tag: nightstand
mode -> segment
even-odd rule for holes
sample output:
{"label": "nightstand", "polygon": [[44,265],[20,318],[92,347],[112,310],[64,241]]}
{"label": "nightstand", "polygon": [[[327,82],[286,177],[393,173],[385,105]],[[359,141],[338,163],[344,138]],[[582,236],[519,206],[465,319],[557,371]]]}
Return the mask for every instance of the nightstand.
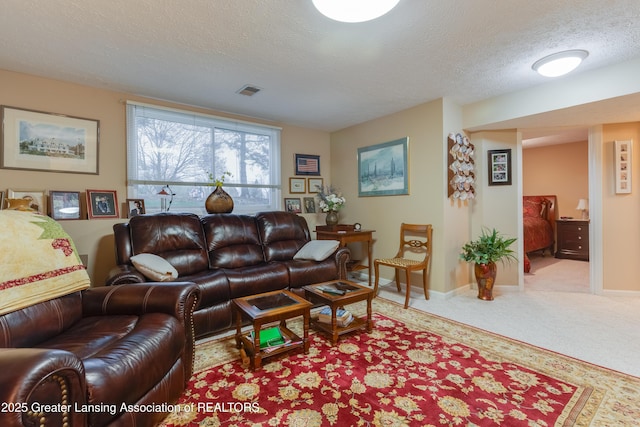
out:
{"label": "nightstand", "polygon": [[560,219],[556,220],[557,244],[556,258],[562,258],[589,261],[589,220],[573,219]]}

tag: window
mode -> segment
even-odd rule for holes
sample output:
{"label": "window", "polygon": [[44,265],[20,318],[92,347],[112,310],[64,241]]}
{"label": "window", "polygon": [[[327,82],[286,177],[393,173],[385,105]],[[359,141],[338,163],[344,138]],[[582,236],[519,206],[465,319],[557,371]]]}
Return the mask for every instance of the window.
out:
{"label": "window", "polygon": [[204,207],[206,198],[213,190],[209,174],[218,179],[226,172],[230,172],[232,176],[225,176],[224,189],[234,198],[234,213],[251,213],[279,209],[280,191],[280,129],[272,127],[210,116],[134,103],[127,103],[128,198],[144,199],[147,213],[160,212],[162,197],[158,193],[168,184],[174,195],[169,210],[180,212],[191,212],[200,215],[207,214]]}

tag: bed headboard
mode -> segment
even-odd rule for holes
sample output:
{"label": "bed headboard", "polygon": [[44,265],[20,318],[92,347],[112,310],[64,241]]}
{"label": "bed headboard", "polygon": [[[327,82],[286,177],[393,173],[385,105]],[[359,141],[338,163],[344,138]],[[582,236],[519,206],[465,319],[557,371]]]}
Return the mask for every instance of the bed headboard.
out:
{"label": "bed headboard", "polygon": [[[531,196],[523,196],[523,209],[526,211],[526,207],[525,206],[529,203],[538,203],[544,206],[544,211],[541,212],[542,216],[547,219],[550,223],[555,232],[555,222],[557,218],[557,212],[556,207],[557,203],[557,199],[556,195],[533,195]],[[526,216],[526,212],[524,213]]]}

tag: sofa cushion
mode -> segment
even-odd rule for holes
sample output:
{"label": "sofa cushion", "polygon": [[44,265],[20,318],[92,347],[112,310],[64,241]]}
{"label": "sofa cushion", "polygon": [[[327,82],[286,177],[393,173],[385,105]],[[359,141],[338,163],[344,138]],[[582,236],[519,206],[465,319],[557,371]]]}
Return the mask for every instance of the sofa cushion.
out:
{"label": "sofa cushion", "polygon": [[152,215],[141,215],[132,217],[129,222],[129,226],[131,237],[132,254],[149,253],[155,254],[165,259],[177,270],[180,277],[207,270],[209,266],[204,235],[200,219],[197,215],[188,213],[163,213]]}
{"label": "sofa cushion", "polygon": [[297,214],[281,211],[273,211],[269,212],[263,212],[256,214],[256,219],[259,233],[264,249],[264,254],[266,262],[291,260],[295,255],[305,244],[311,240],[308,226],[305,219]]}
{"label": "sofa cushion", "polygon": [[307,260],[322,261],[329,257],[339,246],[340,242],[335,240],[312,240],[304,245],[294,256],[293,259]]}
{"label": "sofa cushion", "polygon": [[204,231],[210,264],[212,268],[237,268],[261,264],[265,262],[263,251],[255,221],[251,215],[213,214],[201,218]]}
{"label": "sofa cushion", "polygon": [[133,265],[148,279],[154,281],[171,281],[178,278],[178,272],[170,263],[163,258],[154,254],[143,253],[134,256],[130,258]]}

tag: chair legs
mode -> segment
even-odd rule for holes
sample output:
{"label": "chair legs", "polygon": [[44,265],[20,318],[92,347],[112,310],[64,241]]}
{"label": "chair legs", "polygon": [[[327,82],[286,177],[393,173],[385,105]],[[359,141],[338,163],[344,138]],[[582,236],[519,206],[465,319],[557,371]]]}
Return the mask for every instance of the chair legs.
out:
{"label": "chair legs", "polygon": [[[407,269],[401,269],[405,271],[406,291],[405,301],[404,308],[408,308],[411,292],[411,270]],[[428,278],[426,269],[421,271],[423,276],[423,286],[425,298],[427,300],[429,299]],[[378,295],[379,277],[379,263],[374,263],[375,274],[375,278],[374,295]],[[398,293],[402,291],[401,287],[400,278],[400,268],[394,268],[394,277]]]}

